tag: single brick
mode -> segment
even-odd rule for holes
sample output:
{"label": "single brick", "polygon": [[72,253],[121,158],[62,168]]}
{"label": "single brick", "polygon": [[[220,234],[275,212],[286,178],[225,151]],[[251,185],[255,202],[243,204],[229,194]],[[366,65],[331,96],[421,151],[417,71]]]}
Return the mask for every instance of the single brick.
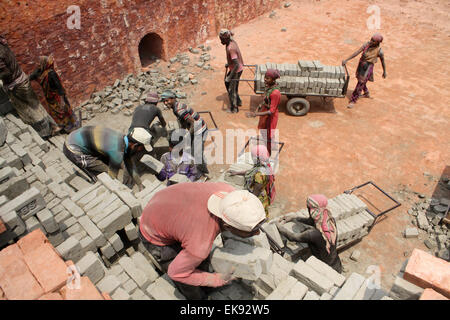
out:
{"label": "single brick", "polygon": [[100,248],[101,253],[108,259],[112,258],[116,253],[111,243],[107,242],[106,243],[103,247]]}
{"label": "single brick", "polygon": [[152,263],[146,259],[142,253],[138,252],[135,252],[131,257],[135,266],[142,271],[143,271],[146,276],[150,281],[150,282],[154,282],[159,276],[154,267]]}
{"label": "single brick", "polygon": [[145,165],[151,169],[157,174],[159,174],[164,167],[164,165],[159,161],[151,156],[147,154],[143,156],[140,161],[141,162]]}
{"label": "single brick", "polygon": [[356,273],[352,273],[346,281],[343,286],[336,294],[334,298],[334,300],[352,300],[355,296],[365,281],[364,277]]}
{"label": "single brick", "polygon": [[119,236],[116,232],[113,236],[108,239],[108,242],[110,242],[116,252],[118,252],[124,248],[124,245]]}
{"label": "single brick", "polygon": [[44,228],[40,223],[36,217],[32,216],[25,221],[26,228],[28,232],[35,231],[33,230],[40,229],[45,234],[46,232]]}
{"label": "single brick", "polygon": [[106,292],[111,295],[120,287],[120,283],[118,279],[114,276],[112,275],[108,275],[101,280],[96,284],[97,288],[102,292]]}
{"label": "single brick", "polygon": [[168,278],[166,273],[165,276],[160,277],[153,283],[147,288],[146,293],[152,298],[156,300],[187,300],[171,282]]}
{"label": "single brick", "polygon": [[139,201],[133,195],[130,191],[117,191],[116,193],[121,200],[130,208],[133,218],[137,218],[141,215],[142,211],[142,207]]}
{"label": "single brick", "polygon": [[285,280],[280,283],[275,289],[266,299],[267,300],[281,300],[287,295],[288,295],[291,290],[298,282],[294,277],[290,276],[288,276]]}
{"label": "single brick", "polygon": [[73,217],[78,218],[84,215],[85,214],[83,210],[79,207],[70,199],[66,199],[61,202],[61,203],[63,206]]}
{"label": "single brick", "polygon": [[131,258],[124,256],[119,259],[119,263],[125,271],[137,284],[141,289],[145,290],[151,282],[151,280],[147,278],[145,273],[143,271],[136,267],[136,266]]}
{"label": "single brick", "polygon": [[110,215],[102,220],[97,224],[98,227],[107,238],[111,237],[115,232],[119,230],[124,228],[128,224],[129,224],[132,218],[130,210],[128,206],[123,205],[115,211]]}
{"label": "single brick", "polygon": [[284,300],[302,300],[307,293],[308,292],[308,288],[302,283],[297,281],[293,288],[290,291],[283,299]]}
{"label": "single brick", "polygon": [[53,215],[47,208],[46,208],[36,214],[38,215],[36,215],[40,222],[43,226],[47,232],[51,233],[55,232],[59,230],[59,225],[57,224]]}
{"label": "single brick", "polygon": [[127,236],[127,238],[131,241],[136,240],[138,237],[138,232],[137,228],[133,223],[129,223],[129,224],[125,226],[125,232]]}
{"label": "single brick", "polygon": [[310,265],[311,267],[324,276],[333,282],[335,286],[341,287],[344,282],[345,282],[345,278],[344,276],[340,274],[328,265],[325,263],[321,261],[314,256],[312,256],[306,260],[306,264]]}
{"label": "single brick", "polygon": [[101,280],[105,276],[104,268],[101,261],[97,257],[94,253],[89,251],[77,262],[77,266],[81,275],[87,276],[91,281],[95,284]]}
{"label": "single brick", "polygon": [[93,252],[97,251],[97,247],[94,240],[91,237],[87,235],[80,240],[81,248],[82,246],[82,251],[85,252],[91,251]]}
{"label": "single brick", "polygon": [[419,232],[417,228],[406,228],[404,231],[404,237],[407,238],[417,238],[419,234]]}
{"label": "single brick", "polygon": [[105,245],[107,241],[103,234],[101,232],[88,216],[83,216],[78,219],[78,221],[87,233],[94,241],[97,247],[101,247]]}
{"label": "single brick", "polygon": [[38,189],[34,187],[32,187],[20,195],[4,205],[0,208],[0,212],[5,213],[12,211],[16,211],[21,218],[26,220],[28,218],[43,209],[46,205],[42,195]]}
{"label": "single brick", "polygon": [[136,283],[131,279],[129,279],[122,285],[124,289],[128,294],[132,294],[138,287]]}
{"label": "single brick", "polygon": [[120,287],[111,295],[111,298],[114,300],[130,300],[131,298],[129,294],[125,290]]}
{"label": "single brick", "polygon": [[308,264],[306,264],[303,260],[299,260],[295,265],[292,271],[292,275],[307,286],[307,287],[321,295],[325,292],[329,291],[333,286],[333,282],[315,270]]}
{"label": "single brick", "polygon": [[80,243],[75,237],[71,236],[62,243],[56,247],[56,249],[65,260],[71,260],[75,262],[77,262],[81,257],[81,245]]}

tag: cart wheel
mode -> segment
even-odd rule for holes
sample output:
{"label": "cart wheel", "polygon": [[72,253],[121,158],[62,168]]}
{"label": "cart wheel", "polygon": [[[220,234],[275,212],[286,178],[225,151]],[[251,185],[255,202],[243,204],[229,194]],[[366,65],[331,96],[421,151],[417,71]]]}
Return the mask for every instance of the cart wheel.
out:
{"label": "cart wheel", "polygon": [[294,97],[296,98],[291,98],[287,103],[286,107],[289,114],[295,116],[302,116],[307,114],[310,108],[310,103],[306,99],[298,97]]}

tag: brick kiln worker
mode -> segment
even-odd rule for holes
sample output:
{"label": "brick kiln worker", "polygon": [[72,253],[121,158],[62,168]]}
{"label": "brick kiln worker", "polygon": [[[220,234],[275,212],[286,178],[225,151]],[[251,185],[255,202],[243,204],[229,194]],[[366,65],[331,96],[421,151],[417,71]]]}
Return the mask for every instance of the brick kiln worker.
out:
{"label": "brick kiln worker", "polygon": [[56,124],[43,107],[31,86],[29,78],[22,70],[18,64],[14,54],[9,47],[5,38],[0,35],[0,78],[13,106],[24,123],[31,125],[42,138],[48,137],[54,134],[58,129]]}
{"label": "brick kiln worker", "polygon": [[226,29],[222,29],[219,34],[220,39],[222,44],[226,46],[227,63],[225,67],[227,71],[225,78],[225,85],[229,96],[230,104],[230,108],[226,111],[232,113],[236,113],[239,111],[239,107],[242,106],[242,102],[238,93],[239,81],[243,71],[243,67],[244,63],[240,50],[235,40],[232,38],[233,34],[232,32]]}
{"label": "brick kiln worker", "polygon": [[142,135],[142,132],[136,132],[131,136],[127,136],[111,129],[98,126],[87,126],[72,131],[66,138],[63,149],[63,152],[67,158],[81,169],[90,177],[93,182],[97,181],[96,175],[106,171],[111,177],[116,179],[123,162],[128,173],[138,185],[139,190],[143,190],[143,186],[137,171],[137,166],[138,159],[137,155],[142,154],[142,149],[151,150],[150,142],[147,131],[143,130],[147,135]]}
{"label": "brick kiln worker", "polygon": [[185,104],[177,101],[175,92],[170,91],[166,91],[161,94],[161,101],[169,108],[171,108],[178,121],[180,124],[181,128],[189,130],[191,141],[191,156],[193,156],[197,169],[199,175],[198,178],[202,175],[206,177],[209,172],[204,154],[204,145],[208,132],[207,123],[201,118],[199,114]]}
{"label": "brick kiln worker", "polygon": [[383,36],[379,33],[375,33],[369,42],[367,42],[359,49],[348,58],[342,61],[342,65],[345,65],[348,61],[352,59],[362,52],[362,54],[357,68],[356,75],[358,82],[353,93],[349,103],[348,108],[352,108],[360,96],[362,91],[364,91],[364,97],[369,98],[369,91],[366,85],[368,81],[374,82],[373,73],[374,65],[379,57],[381,61],[383,69],[383,78],[387,78],[386,69],[383,51],[380,46],[380,44],[383,40]]}
{"label": "brick kiln worker", "polygon": [[205,299],[205,293],[200,286],[211,287],[219,287],[227,284],[233,280],[232,269],[229,274],[211,273],[200,270],[199,266],[207,259],[211,251],[213,243],[219,233],[227,230],[241,237],[248,237],[259,234],[259,227],[265,220],[265,210],[257,197],[245,190],[236,190],[231,186],[225,183],[197,182],[199,183],[184,183],[173,185],[156,193],[144,209],[139,224],[140,237],[145,247],[161,265],[161,267],[175,283],[183,295],[188,299]]}
{"label": "brick kiln worker", "polygon": [[263,138],[267,140],[267,149],[270,156],[272,149],[272,140],[274,136],[278,121],[278,116],[279,112],[278,109],[281,98],[281,94],[279,86],[277,84],[276,79],[280,78],[280,74],[278,70],[274,69],[268,69],[265,75],[264,81],[265,83],[265,97],[263,103],[257,108],[256,112],[248,112],[246,117],[260,117],[258,125],[258,129]]}
{"label": "brick kiln worker", "polygon": [[[145,100],[145,104],[139,106],[134,110],[132,120],[128,132],[129,135],[132,135],[134,128],[140,128],[145,129],[156,141],[161,135],[165,135],[165,132],[160,132],[159,128],[161,128],[160,124],[164,129],[167,125],[161,111],[157,106],[159,99],[158,94],[152,92],[147,95]],[[150,127],[151,124],[156,117],[159,119],[160,126],[157,122]]]}
{"label": "brick kiln worker", "polygon": [[281,233],[286,236],[289,240],[294,241],[308,243],[312,253],[316,257],[329,265],[335,270],[340,273],[342,272],[342,265],[338,255],[336,246],[337,240],[337,232],[336,223],[330,212],[327,208],[328,200],[324,195],[312,195],[307,198],[307,206],[310,218],[291,217],[285,218],[285,217],[279,222],[282,224],[291,220],[295,219],[300,222],[310,225],[315,227],[307,230],[299,234],[288,231],[282,228],[279,228]]}

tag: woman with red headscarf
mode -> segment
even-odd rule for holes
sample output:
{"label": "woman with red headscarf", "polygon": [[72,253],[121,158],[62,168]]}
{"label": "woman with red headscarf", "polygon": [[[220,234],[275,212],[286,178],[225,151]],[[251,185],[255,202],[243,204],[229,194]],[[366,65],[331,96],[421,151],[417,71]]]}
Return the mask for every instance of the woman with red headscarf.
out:
{"label": "woman with red headscarf", "polygon": [[254,164],[253,168],[247,171],[238,172],[236,171],[229,171],[230,175],[245,175],[245,181],[244,188],[259,198],[265,209],[266,213],[266,217],[268,217],[268,207],[273,203],[276,193],[274,183],[275,179],[273,170],[270,164],[270,156],[267,149],[264,145],[257,145],[252,147],[251,152]]}
{"label": "woman with red headscarf", "polygon": [[54,68],[54,62],[53,57],[41,56],[39,62],[40,66],[30,75],[29,79],[38,81],[44,91],[44,95],[48,105],[47,110],[50,115],[61,129],[68,133],[79,127],[79,121],[73,112],[68,100],[60,79]]}
{"label": "woman with red headscarf", "polygon": [[380,44],[383,40],[383,36],[379,33],[375,33],[372,37],[370,41],[365,43],[365,44],[348,58],[342,61],[343,66],[350,60],[357,56],[360,53],[362,53],[358,66],[356,73],[356,77],[358,81],[349,103],[348,108],[352,108],[360,96],[362,91],[365,91],[363,96],[369,98],[369,91],[366,85],[368,81],[374,82],[373,73],[374,65],[379,57],[381,61],[383,69],[383,78],[387,78],[386,69],[383,51],[380,46]]}
{"label": "woman with red headscarf", "polygon": [[294,219],[302,223],[313,226],[313,228],[309,228],[300,234],[289,231],[284,228],[278,228],[282,234],[286,236],[289,240],[294,241],[308,243],[309,246],[313,255],[325,263],[329,265],[335,270],[340,273],[342,272],[342,265],[338,255],[336,246],[337,240],[337,232],[336,223],[330,212],[327,208],[328,200],[324,195],[317,194],[319,195],[312,195],[307,198],[307,206],[310,217],[306,219],[298,217],[283,218],[280,222],[280,224],[290,221]]}
{"label": "woman with red headscarf", "polygon": [[256,112],[248,112],[246,117],[253,117],[260,116],[258,127],[263,138],[266,138],[267,142],[267,149],[270,156],[272,147],[272,140],[275,134],[278,120],[278,107],[281,100],[281,94],[279,86],[277,84],[276,79],[280,78],[280,74],[278,70],[274,69],[268,69],[265,75],[264,81],[265,83],[265,97],[263,103],[257,108]]}

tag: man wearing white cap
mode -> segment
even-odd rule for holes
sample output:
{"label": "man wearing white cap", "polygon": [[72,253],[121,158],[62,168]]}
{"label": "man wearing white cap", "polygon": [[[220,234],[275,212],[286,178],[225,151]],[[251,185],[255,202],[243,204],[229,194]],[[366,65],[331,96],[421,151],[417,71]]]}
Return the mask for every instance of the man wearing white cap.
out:
{"label": "man wearing white cap", "polygon": [[263,206],[257,197],[245,190],[236,190],[231,186],[225,183],[184,183],[171,186],[156,193],[144,209],[139,224],[140,237],[145,247],[161,265],[162,270],[172,279],[186,298],[191,299],[204,299],[204,291],[199,287],[218,287],[227,284],[235,278],[231,274],[208,273],[199,269],[200,264],[209,256],[213,243],[219,233],[227,230],[241,237],[248,237],[259,234],[259,227],[265,220],[265,212]]}

